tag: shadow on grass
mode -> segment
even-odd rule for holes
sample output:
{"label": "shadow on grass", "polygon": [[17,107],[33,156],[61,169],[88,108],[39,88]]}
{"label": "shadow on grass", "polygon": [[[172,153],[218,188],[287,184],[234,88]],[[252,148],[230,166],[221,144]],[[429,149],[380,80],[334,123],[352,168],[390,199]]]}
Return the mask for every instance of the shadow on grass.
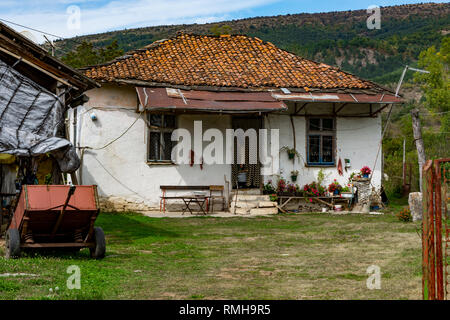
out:
{"label": "shadow on grass", "polygon": [[102,227],[105,233],[106,237],[123,242],[129,242],[144,238],[154,237],[159,239],[176,238],[180,237],[179,233],[155,226],[161,222],[156,219],[154,220],[144,216],[136,214],[112,213],[101,213],[95,225]]}

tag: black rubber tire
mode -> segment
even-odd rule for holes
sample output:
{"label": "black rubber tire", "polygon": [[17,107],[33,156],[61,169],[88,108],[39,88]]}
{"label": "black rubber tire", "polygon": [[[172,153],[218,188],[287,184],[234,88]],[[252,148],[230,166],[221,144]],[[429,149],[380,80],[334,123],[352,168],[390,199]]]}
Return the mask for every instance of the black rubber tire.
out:
{"label": "black rubber tire", "polygon": [[16,229],[10,229],[6,231],[5,242],[5,258],[7,259],[20,257],[20,235],[18,230]]}
{"label": "black rubber tire", "polygon": [[104,258],[106,250],[106,245],[105,236],[103,231],[101,227],[94,227],[94,236],[95,248],[91,248],[90,251],[91,257],[96,259],[100,259]]}

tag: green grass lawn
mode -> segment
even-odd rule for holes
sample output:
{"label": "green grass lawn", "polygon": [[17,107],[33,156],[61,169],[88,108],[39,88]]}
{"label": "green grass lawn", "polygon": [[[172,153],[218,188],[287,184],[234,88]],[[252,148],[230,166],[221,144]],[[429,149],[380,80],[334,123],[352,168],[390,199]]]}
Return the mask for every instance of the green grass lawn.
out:
{"label": "green grass lawn", "polygon": [[[0,274],[10,273],[26,273],[21,276],[0,276],[0,299],[421,299],[421,241],[414,223],[401,223],[391,212],[382,216],[358,215],[332,215],[323,213],[246,218],[214,218],[196,217],[179,219],[175,218],[151,218],[135,214],[102,213],[95,224],[104,228],[107,239],[107,253],[104,260],[90,260],[87,248],[76,255],[30,253],[17,260],[0,259]],[[382,275],[381,290],[369,290],[366,286],[366,269],[371,265],[379,265]],[[81,268],[81,290],[66,288],[67,269],[72,264]],[[2,244],[0,251],[2,257],[4,252]]]}

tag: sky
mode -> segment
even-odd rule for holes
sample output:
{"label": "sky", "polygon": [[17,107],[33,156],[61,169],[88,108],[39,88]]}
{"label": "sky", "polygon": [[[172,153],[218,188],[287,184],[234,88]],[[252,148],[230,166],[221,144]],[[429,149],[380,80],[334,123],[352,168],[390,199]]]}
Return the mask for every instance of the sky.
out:
{"label": "sky", "polygon": [[[425,2],[421,0],[417,1],[411,0],[314,0],[189,0],[135,0],[119,1],[103,0],[0,0],[0,19],[6,20],[52,34],[59,37],[68,37],[117,30],[159,25],[204,23],[261,16],[267,16],[285,14],[326,12],[334,11],[365,9],[372,5],[385,6]],[[36,43],[44,41],[42,34],[28,29]],[[23,27],[7,23],[11,27],[20,32],[27,30]],[[58,38],[53,36],[47,36],[52,40]],[[432,2],[448,2],[436,0]]]}

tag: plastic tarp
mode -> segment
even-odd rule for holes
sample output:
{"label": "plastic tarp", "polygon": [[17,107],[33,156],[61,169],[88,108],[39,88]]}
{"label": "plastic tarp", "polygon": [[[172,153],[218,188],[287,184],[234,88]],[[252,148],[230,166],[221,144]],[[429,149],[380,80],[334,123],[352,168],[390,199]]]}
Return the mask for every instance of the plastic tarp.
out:
{"label": "plastic tarp", "polygon": [[0,153],[13,154],[17,156],[34,156],[49,153],[53,154],[63,172],[74,172],[80,166],[80,161],[71,142],[56,135],[64,128],[64,118],[65,108],[64,104],[56,95],[37,84],[0,60]]}

